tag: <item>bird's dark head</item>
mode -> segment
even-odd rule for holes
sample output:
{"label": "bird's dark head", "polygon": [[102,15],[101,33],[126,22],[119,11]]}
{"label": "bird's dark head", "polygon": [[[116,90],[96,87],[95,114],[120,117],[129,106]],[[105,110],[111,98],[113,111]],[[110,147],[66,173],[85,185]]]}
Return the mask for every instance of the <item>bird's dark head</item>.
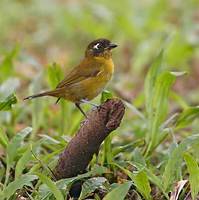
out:
{"label": "bird's dark head", "polygon": [[111,51],[112,49],[117,47],[117,45],[112,43],[107,39],[104,39],[103,38],[95,40],[89,44],[86,50],[86,54],[87,56],[102,57],[100,56],[104,57],[108,56],[110,57],[111,55]]}

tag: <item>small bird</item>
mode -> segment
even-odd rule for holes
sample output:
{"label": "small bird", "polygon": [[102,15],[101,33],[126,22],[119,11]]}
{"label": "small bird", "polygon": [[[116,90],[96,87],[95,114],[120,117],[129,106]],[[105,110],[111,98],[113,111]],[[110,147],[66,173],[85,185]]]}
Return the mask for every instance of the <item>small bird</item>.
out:
{"label": "small bird", "polygon": [[80,111],[86,118],[86,115],[80,106],[81,103],[87,103],[94,98],[100,93],[101,93],[112,76],[114,71],[114,67],[111,50],[117,47],[117,45],[112,43],[107,39],[102,38],[92,41],[87,47],[85,52],[85,56],[81,63],[70,71],[66,76],[57,86],[54,90],[44,92],[26,97],[24,100],[26,100],[44,96],[52,96],[58,98],[56,102],[57,104],[61,97],[62,98],[73,102]]}

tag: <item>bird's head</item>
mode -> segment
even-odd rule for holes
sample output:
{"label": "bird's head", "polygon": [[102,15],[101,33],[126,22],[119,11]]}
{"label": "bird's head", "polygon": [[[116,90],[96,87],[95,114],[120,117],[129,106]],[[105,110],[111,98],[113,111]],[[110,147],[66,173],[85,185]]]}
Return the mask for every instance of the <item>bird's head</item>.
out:
{"label": "bird's head", "polygon": [[89,44],[86,50],[86,56],[101,57],[110,57],[111,55],[111,51],[112,49],[117,47],[117,45],[112,43],[107,39],[104,39],[103,38],[95,40]]}

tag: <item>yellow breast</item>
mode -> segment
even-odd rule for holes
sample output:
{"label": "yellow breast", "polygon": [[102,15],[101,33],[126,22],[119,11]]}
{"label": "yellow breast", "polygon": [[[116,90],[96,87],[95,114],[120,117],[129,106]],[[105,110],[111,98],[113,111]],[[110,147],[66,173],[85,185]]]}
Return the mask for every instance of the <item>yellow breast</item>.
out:
{"label": "yellow breast", "polygon": [[104,63],[101,65],[101,69],[100,71],[97,75],[97,76],[90,78],[83,84],[88,85],[90,86],[86,88],[89,90],[85,91],[86,97],[89,101],[90,100],[94,98],[100,93],[102,92],[102,91],[110,80],[111,80],[114,70],[114,65],[112,59],[101,60],[103,59],[101,58],[97,58],[99,63],[99,61],[103,61],[100,63]]}
{"label": "yellow breast", "polygon": [[102,57],[96,57],[91,61],[95,64],[97,63],[99,67],[99,72],[94,76],[89,77],[84,80],[78,82],[67,87],[66,90],[64,97],[64,98],[74,102],[78,102],[82,100],[83,99],[87,100],[91,100],[100,94],[112,77],[114,70],[114,66],[113,62],[111,58],[107,59],[106,57],[106,59]]}

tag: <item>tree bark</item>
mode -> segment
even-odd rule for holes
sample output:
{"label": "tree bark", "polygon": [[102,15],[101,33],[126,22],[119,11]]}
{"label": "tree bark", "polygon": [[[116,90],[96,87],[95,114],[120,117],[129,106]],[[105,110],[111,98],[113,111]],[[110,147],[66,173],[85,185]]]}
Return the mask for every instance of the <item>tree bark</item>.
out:
{"label": "tree bark", "polygon": [[111,99],[100,105],[97,109],[93,110],[88,114],[88,118],[83,121],[79,130],[69,143],[65,149],[60,155],[57,165],[54,170],[55,175],[57,180],[65,178],[73,177],[85,172],[86,168],[91,160],[93,156],[93,154],[98,153],[100,145],[109,134],[114,130],[118,128],[120,124],[124,114],[125,109],[124,105],[121,100],[117,99]]}

